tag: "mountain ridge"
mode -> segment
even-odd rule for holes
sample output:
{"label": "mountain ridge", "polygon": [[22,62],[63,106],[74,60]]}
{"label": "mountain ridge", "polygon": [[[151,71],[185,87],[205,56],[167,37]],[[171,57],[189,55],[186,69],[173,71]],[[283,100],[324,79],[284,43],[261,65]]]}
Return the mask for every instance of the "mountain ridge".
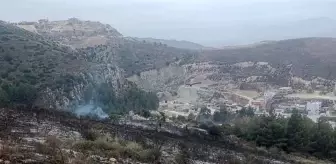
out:
{"label": "mountain ridge", "polygon": [[132,38],[138,41],[142,41],[154,43],[159,43],[164,44],[168,46],[177,48],[186,49],[195,50],[210,49],[210,47],[206,47],[200,44],[189,41],[184,40],[166,39],[159,39],[150,37],[142,38],[134,37],[130,37],[128,38]]}

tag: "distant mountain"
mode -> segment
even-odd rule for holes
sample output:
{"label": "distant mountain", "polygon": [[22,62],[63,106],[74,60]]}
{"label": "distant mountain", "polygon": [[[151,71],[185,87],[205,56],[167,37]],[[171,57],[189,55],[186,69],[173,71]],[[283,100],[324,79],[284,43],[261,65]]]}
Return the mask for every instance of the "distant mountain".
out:
{"label": "distant mountain", "polygon": [[200,60],[205,61],[210,61],[228,63],[232,63],[248,61],[257,62],[267,62],[273,65],[273,67],[277,67],[285,65],[292,65],[294,75],[306,78],[310,78],[316,76],[327,78],[336,78],[336,38],[302,38],[300,39],[293,39],[277,41],[267,42],[260,44],[245,46],[232,47],[219,50],[213,50],[205,51],[201,56]]}
{"label": "distant mountain", "polygon": [[200,44],[188,41],[169,40],[162,39],[148,38],[138,38],[134,37],[132,38],[138,41],[154,43],[159,43],[172,47],[184,49],[197,50],[208,49],[210,49]]}
{"label": "distant mountain", "polygon": [[336,37],[336,20],[330,18],[322,17],[315,18],[305,19],[293,21],[276,21],[272,23],[264,22],[251,22],[244,24],[233,24],[226,27],[222,27],[222,29],[217,29],[223,32],[216,34],[209,32],[209,35],[211,35],[222,44],[217,47],[233,46],[251,44],[266,40],[282,40],[299,38],[316,37]]}

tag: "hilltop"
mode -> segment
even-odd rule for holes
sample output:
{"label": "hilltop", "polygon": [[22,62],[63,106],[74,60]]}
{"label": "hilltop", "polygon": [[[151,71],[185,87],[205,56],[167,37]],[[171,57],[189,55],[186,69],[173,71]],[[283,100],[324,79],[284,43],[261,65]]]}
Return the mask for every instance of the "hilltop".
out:
{"label": "hilltop", "polygon": [[89,21],[82,21],[76,18],[71,18],[67,20],[54,21],[44,20],[40,20],[37,22],[24,22],[14,23],[18,26],[27,30],[41,35],[46,36],[56,41],[59,41],[67,45],[75,46],[73,47],[78,48],[99,45],[103,44],[107,44],[107,41],[111,40],[116,39],[123,36],[115,29],[107,24],[103,24],[99,22]]}

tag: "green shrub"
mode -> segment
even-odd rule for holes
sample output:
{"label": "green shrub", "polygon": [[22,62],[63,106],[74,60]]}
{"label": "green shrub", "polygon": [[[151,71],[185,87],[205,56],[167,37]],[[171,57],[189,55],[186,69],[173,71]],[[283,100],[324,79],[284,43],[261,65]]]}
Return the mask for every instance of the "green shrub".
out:
{"label": "green shrub", "polygon": [[138,152],[139,150],[140,152],[143,148],[141,145],[135,142],[128,142],[126,145],[126,149]]}
{"label": "green shrub", "polygon": [[82,141],[75,143],[73,146],[73,148],[76,150],[85,151],[89,150],[93,150],[94,148],[95,143],[92,141]]}
{"label": "green shrub", "polygon": [[144,162],[151,162],[156,161],[160,158],[161,154],[160,150],[153,148],[155,149],[147,149],[140,151],[139,152],[138,160]]}
{"label": "green shrub", "polygon": [[88,140],[93,141],[97,139],[98,139],[99,135],[100,136],[99,132],[95,130],[89,129],[90,130],[85,130],[82,135],[83,135],[84,138]]}
{"label": "green shrub", "polygon": [[102,135],[97,137],[94,141],[87,140],[78,142],[73,145],[73,149],[78,151],[81,152],[91,152],[91,153],[96,155],[98,154],[103,156],[119,158],[119,157],[136,159],[137,160],[144,162],[151,162],[157,160],[161,155],[160,151],[157,149],[144,149],[143,146],[135,142],[121,140],[117,138],[113,138],[108,135]]}

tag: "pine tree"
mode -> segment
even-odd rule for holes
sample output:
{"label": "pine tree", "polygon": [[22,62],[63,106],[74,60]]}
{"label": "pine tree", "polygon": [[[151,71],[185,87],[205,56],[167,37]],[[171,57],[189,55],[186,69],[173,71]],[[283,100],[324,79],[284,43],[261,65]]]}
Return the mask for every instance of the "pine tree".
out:
{"label": "pine tree", "polygon": [[287,140],[288,138],[287,144],[290,152],[291,151],[298,151],[303,149],[304,147],[304,131],[303,118],[301,114],[299,114],[298,110],[293,110],[293,112],[288,122],[287,131]]}

